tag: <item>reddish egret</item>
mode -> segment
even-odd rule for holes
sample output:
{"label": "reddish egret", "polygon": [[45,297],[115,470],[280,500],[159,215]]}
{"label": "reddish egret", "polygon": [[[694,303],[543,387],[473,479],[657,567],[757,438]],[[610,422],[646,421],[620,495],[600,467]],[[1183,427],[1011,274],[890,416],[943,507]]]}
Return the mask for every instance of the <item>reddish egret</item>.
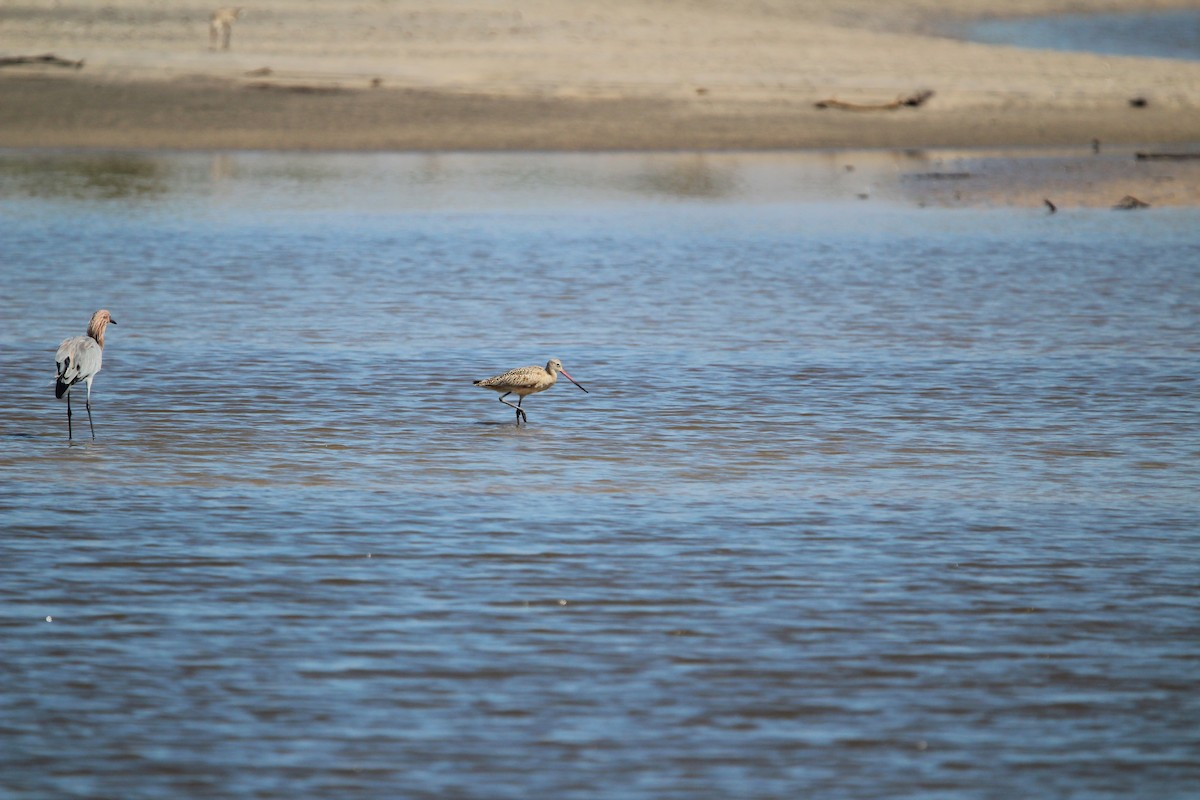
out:
{"label": "reddish egret", "polygon": [[90,405],[90,392],[93,379],[101,369],[105,330],[109,323],[116,324],[108,310],[101,309],[95,312],[91,318],[85,335],[68,338],[61,343],[56,354],[57,378],[55,390],[56,398],[67,397],[68,433],[70,441],[72,436],[70,391],[75,385],[82,382],[86,385],[87,395],[85,403],[93,440],[95,437]]}

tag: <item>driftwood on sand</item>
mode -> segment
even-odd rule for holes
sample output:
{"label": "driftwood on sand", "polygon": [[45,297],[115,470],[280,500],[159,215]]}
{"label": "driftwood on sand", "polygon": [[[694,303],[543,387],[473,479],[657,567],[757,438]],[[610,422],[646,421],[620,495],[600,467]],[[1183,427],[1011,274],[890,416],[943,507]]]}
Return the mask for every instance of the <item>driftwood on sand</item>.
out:
{"label": "driftwood on sand", "polygon": [[81,69],[84,65],[84,59],[74,60],[64,59],[52,54],[44,54],[33,56],[12,56],[0,57],[0,67],[17,65],[36,64],[43,64],[53,66],[59,66],[77,69]]}
{"label": "driftwood on sand", "polygon": [[815,107],[821,109],[830,108],[855,111],[886,111],[895,110],[906,107],[919,107],[934,95],[933,90],[924,90],[911,95],[899,97],[892,101],[880,103],[854,103],[833,98],[815,103]]}

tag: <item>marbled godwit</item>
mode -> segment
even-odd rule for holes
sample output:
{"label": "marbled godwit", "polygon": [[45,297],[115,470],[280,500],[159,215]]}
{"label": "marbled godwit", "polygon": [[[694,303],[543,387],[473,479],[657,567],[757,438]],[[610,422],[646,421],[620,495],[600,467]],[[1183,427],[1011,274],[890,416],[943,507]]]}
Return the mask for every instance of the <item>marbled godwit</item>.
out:
{"label": "marbled godwit", "polygon": [[[523,418],[527,421],[527,415],[520,406],[524,396],[546,390],[555,385],[560,372],[569,380],[584,392],[589,392],[567,373],[559,359],[553,358],[547,362],[545,368],[535,365],[514,369],[490,378],[474,381],[474,385],[503,392],[499,400],[516,410],[517,426]],[[518,404],[514,405],[505,399],[508,395],[514,393],[519,396]]]}
{"label": "marbled godwit", "polygon": [[67,397],[68,433],[70,441],[72,436],[70,393],[72,388],[80,382],[85,383],[87,391],[86,406],[93,440],[95,438],[90,405],[90,391],[93,379],[101,369],[105,330],[109,323],[116,324],[109,311],[101,309],[94,313],[89,323],[86,335],[68,338],[61,343],[56,354],[57,377],[55,391],[56,398]]}

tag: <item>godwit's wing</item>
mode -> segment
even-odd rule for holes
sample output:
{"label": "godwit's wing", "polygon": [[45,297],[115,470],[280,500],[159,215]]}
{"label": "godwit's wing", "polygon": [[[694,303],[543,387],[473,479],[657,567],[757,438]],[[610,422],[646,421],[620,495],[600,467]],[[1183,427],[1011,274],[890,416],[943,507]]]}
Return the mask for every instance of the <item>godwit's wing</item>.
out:
{"label": "godwit's wing", "polygon": [[541,385],[546,383],[550,376],[541,366],[532,365],[506,371],[502,374],[474,382],[477,386],[502,391],[519,393],[523,390],[528,393],[536,390]]}

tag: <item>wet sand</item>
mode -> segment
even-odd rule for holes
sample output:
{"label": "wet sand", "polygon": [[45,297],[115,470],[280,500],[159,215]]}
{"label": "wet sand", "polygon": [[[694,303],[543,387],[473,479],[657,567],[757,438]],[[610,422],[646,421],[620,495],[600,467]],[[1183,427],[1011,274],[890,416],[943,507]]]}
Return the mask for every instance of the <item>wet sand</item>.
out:
{"label": "wet sand", "polygon": [[1164,103],[1140,110],[1116,101],[1091,107],[1010,110],[943,103],[935,96],[927,107],[889,111],[821,110],[802,102],[742,101],[710,104],[678,98],[516,96],[406,88],[372,88],[272,80],[241,81],[188,76],[167,80],[102,80],[86,75],[8,75],[0,76],[0,105],[18,112],[0,117],[0,146],[374,150],[495,150],[750,149],[1089,145],[1094,138],[1110,144],[1191,142],[1200,139],[1197,112]]}
{"label": "wet sand", "polygon": [[[1026,50],[956,41],[944,34],[954,22],[988,15],[993,2],[908,0],[881,5],[867,0],[822,0],[737,6],[703,0],[647,3],[622,0],[583,7],[565,0],[452,4],[268,0],[249,6],[234,28],[230,51],[208,49],[208,6],[125,0],[81,0],[69,6],[39,0],[0,15],[1,56],[45,54],[83,63],[82,68],[37,64],[0,67],[0,147],[353,150],[638,150],[1068,146],[1155,144],[1174,148],[1200,141],[1200,63]],[[923,89],[935,92],[924,105],[883,110],[818,109],[824,99],[862,105],[885,104]],[[1104,11],[1197,6],[1195,2],[1112,0],[1088,3],[1085,8]],[[1067,0],[1018,0],[1005,4],[1006,14],[1080,10]]]}

